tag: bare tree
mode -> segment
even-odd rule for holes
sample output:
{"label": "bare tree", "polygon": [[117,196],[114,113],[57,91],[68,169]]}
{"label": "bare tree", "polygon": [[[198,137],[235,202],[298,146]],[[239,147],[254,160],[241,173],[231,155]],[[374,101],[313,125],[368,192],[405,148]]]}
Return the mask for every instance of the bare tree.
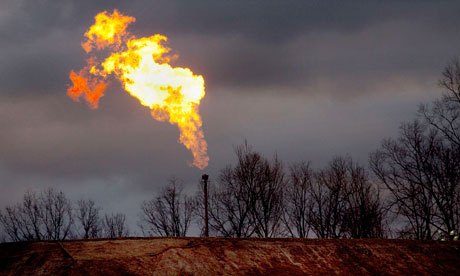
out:
{"label": "bare tree", "polygon": [[52,240],[62,240],[67,238],[71,235],[71,231],[74,221],[71,202],[67,198],[62,191],[57,191],[50,187],[40,194],[40,203],[42,207],[42,220],[44,224],[45,230],[45,239]]}
{"label": "bare tree", "polygon": [[442,77],[439,82],[440,87],[445,89],[441,99],[435,101],[430,105],[425,104],[420,106],[419,113],[425,121],[427,123],[435,129],[439,131],[446,140],[454,144],[458,147],[460,147],[460,64],[458,59],[454,59],[451,63],[448,64],[442,74]]}
{"label": "bare tree", "polygon": [[376,175],[385,185],[392,194],[395,211],[406,219],[407,223],[402,232],[407,236],[418,239],[433,239],[439,230],[445,236],[459,227],[460,191],[460,149],[453,143],[446,143],[444,137],[439,135],[439,130],[416,120],[411,123],[403,124],[397,140],[388,139],[383,142],[381,149],[371,155],[371,167]]}
{"label": "bare tree", "polygon": [[258,187],[263,178],[264,172],[263,164],[265,159],[258,153],[253,151],[254,150],[246,143],[234,149],[238,160],[235,167],[229,166],[220,171],[218,186],[210,194],[210,228],[218,235],[229,237],[250,237],[256,231],[256,227],[253,215],[253,211],[258,197],[257,192]]}
{"label": "bare tree", "polygon": [[346,206],[342,223],[342,228],[347,237],[356,238],[369,238],[384,237],[385,233],[383,223],[385,214],[385,210],[383,206],[378,188],[371,183],[365,168],[355,163],[350,159],[347,165],[347,176],[349,180],[348,182],[345,201],[346,201]]}
{"label": "bare tree", "polygon": [[41,232],[38,238],[34,237],[31,233],[29,225],[23,223],[23,219],[21,218],[22,206],[19,204],[15,206],[7,206],[4,211],[0,213],[0,221],[6,234],[7,234],[12,241],[34,240],[41,238]]}
{"label": "bare tree", "polygon": [[[368,174],[365,168],[356,163],[349,157],[336,157],[331,161],[327,167],[314,174],[312,182],[308,167],[303,167],[303,173],[308,190],[304,191],[303,197],[307,198],[305,203],[308,209],[307,213],[309,225],[317,237],[324,238],[336,238],[340,237],[363,238],[370,238],[381,237],[385,234],[383,223],[385,213],[377,187],[369,181]],[[295,174],[302,175],[301,171]]]}
{"label": "bare tree", "polygon": [[381,149],[371,154],[370,164],[373,171],[391,193],[393,198],[390,203],[394,207],[394,211],[406,219],[406,224],[400,232],[402,237],[410,237],[418,239],[432,239],[432,231],[431,226],[434,214],[433,203],[430,194],[425,190],[421,184],[424,180],[423,172],[418,164],[423,160],[424,155],[419,154],[424,144],[421,138],[421,126],[417,121],[411,125],[403,125],[401,128],[401,137],[397,140],[388,139],[383,142]]}
{"label": "bare tree", "polygon": [[125,214],[119,213],[113,214],[109,215],[107,213],[104,217],[102,226],[103,232],[104,237],[109,238],[116,238],[125,237],[129,235],[129,230],[126,224],[126,218]]}
{"label": "bare tree", "polygon": [[0,221],[5,231],[12,241],[31,240],[39,240],[44,238],[43,230],[43,224],[42,220],[43,212],[41,205],[36,194],[31,192],[26,192],[21,203],[11,206],[7,206],[4,212],[0,213]]}
{"label": "bare tree", "polygon": [[4,211],[0,215],[0,222],[3,226],[4,230],[12,241],[33,240],[62,240],[70,237],[73,224],[72,208],[71,204],[62,191],[57,191],[51,188],[42,192],[38,195],[32,192],[28,192],[24,195],[22,203],[19,203],[13,206],[7,206]]}
{"label": "bare tree", "polygon": [[[237,237],[250,237],[255,231],[254,221],[251,213],[257,200],[257,193],[256,191],[258,184],[261,180],[263,173],[262,163],[264,158],[258,153],[254,152],[246,142],[245,144],[236,148],[235,151],[237,158],[237,165],[234,167],[229,166],[222,170],[219,176],[219,186],[214,191],[218,193],[211,196],[210,221],[211,230],[215,231],[219,235]],[[213,209],[212,205],[219,205],[219,208]],[[218,209],[221,213],[215,213]],[[216,199],[218,202],[211,202]]]}
{"label": "bare tree", "polygon": [[440,88],[443,88],[443,94],[441,98],[435,101],[430,105],[425,104],[420,107],[419,111],[424,123],[432,129],[437,131],[436,139],[436,143],[430,153],[429,162],[429,166],[425,169],[435,176],[430,178],[433,182],[426,186],[432,195],[437,207],[438,211],[435,215],[435,220],[441,220],[444,225],[441,227],[435,225],[437,232],[441,232],[444,237],[451,237],[450,233],[460,230],[460,187],[459,180],[460,138],[460,64],[457,58],[449,63],[445,68],[439,81]]}
{"label": "bare tree", "polygon": [[41,193],[38,197],[34,192],[28,192],[24,195],[22,203],[6,207],[4,212],[0,213],[0,221],[11,240],[15,241],[28,240],[39,240],[43,239],[52,240],[60,240],[68,238],[71,233],[71,229],[73,225],[72,211],[70,202],[62,192],[58,192],[50,188]]}
{"label": "bare tree", "polygon": [[17,205],[17,210],[19,214],[20,222],[29,237],[34,240],[39,240],[43,238],[42,229],[43,231],[43,223],[41,219],[43,215],[43,211],[40,205],[40,203],[35,193],[29,191],[24,194],[22,206]]}
{"label": "bare tree", "polygon": [[14,241],[18,241],[21,240],[17,223],[16,212],[14,212],[14,207],[10,206],[6,206],[4,210],[0,211],[0,224],[1,222],[3,232],[8,236],[10,240]]}
{"label": "bare tree", "polygon": [[309,218],[313,231],[317,237],[324,238],[338,238],[342,233],[341,224],[346,206],[347,186],[348,185],[346,176],[347,172],[347,161],[340,157],[334,159],[329,163],[328,167],[318,172],[315,176],[315,180],[311,186],[312,205],[309,214]]}
{"label": "bare tree", "polygon": [[90,200],[80,200],[76,203],[77,208],[73,210],[71,202],[62,191],[57,191],[51,187],[38,194],[28,191],[24,196],[22,202],[12,206],[8,206],[0,212],[0,225],[10,241],[38,240],[62,240],[76,237],[77,233],[75,228],[74,213],[83,230],[81,234],[81,238],[95,238],[102,234],[106,237],[112,238],[119,237],[123,237],[129,234],[125,215],[120,213],[107,215],[100,221],[99,214],[100,208],[96,207],[94,201]]}
{"label": "bare tree", "polygon": [[83,231],[79,236],[84,239],[95,238],[99,237],[101,233],[101,221],[99,215],[100,208],[96,206],[93,200],[89,199],[86,200],[82,199],[77,201],[76,217]]}
{"label": "bare tree", "polygon": [[283,221],[291,237],[307,238],[309,234],[311,226],[308,216],[312,206],[311,189],[313,181],[314,173],[309,163],[301,162],[302,163],[295,164],[290,167],[290,174],[285,194],[284,207]]}
{"label": "bare tree", "polygon": [[260,237],[273,237],[280,234],[282,229],[281,219],[283,212],[283,198],[285,186],[285,182],[283,165],[276,155],[271,163],[266,159],[261,162],[261,171],[262,175],[260,181],[256,182],[256,199],[255,204],[252,209],[252,214],[255,225],[255,233]]}
{"label": "bare tree", "polygon": [[[272,162],[263,157],[260,153],[256,152],[246,143],[235,148],[237,162],[235,166],[228,166],[221,170],[218,180],[217,185],[209,185],[209,222],[211,231],[218,235],[228,237],[249,237],[255,235],[262,237],[272,237],[281,233],[282,203],[283,205],[283,191],[285,184],[283,165],[276,155]],[[198,206],[202,206],[202,201],[198,197]]]}
{"label": "bare tree", "polygon": [[172,236],[179,237],[186,236],[188,230],[190,226],[194,209],[194,203],[192,199],[183,194],[183,188],[177,179],[173,178],[169,182],[168,186],[164,187],[159,195],[153,199],[143,202],[141,206],[141,220],[140,225],[144,232],[147,232],[148,235]]}

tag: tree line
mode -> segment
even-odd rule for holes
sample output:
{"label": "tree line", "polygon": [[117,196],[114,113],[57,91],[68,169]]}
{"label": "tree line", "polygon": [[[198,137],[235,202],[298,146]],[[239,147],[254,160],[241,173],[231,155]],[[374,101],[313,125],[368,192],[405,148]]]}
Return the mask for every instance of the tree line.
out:
{"label": "tree line", "polygon": [[22,202],[15,205],[5,207],[0,214],[0,224],[3,228],[3,232],[8,236],[3,239],[13,241],[48,240],[54,240],[100,238],[112,238],[128,236],[129,232],[126,222],[126,217],[123,213],[100,214],[101,208],[96,206],[95,202],[90,199],[83,199],[79,200],[75,203],[71,202],[62,191],[58,191],[52,188],[49,188],[39,193],[29,191],[24,194]]}
{"label": "tree line", "polygon": [[[291,165],[286,170],[283,164],[276,156],[272,159],[268,159],[256,152],[248,145],[244,144],[236,148],[237,164],[222,170],[216,183],[210,186],[209,210],[209,224],[211,232],[216,236],[233,237],[261,237],[266,238],[275,237],[362,238],[385,237],[385,211],[378,189],[374,187],[364,167],[360,166],[349,157],[336,157],[323,169],[313,170],[310,163],[303,162]],[[198,217],[202,216],[203,204],[200,194],[196,196]]]}
{"label": "tree line", "polygon": [[[384,139],[379,148],[370,154],[368,166],[358,164],[349,156],[336,156],[324,168],[316,169],[307,161],[286,165],[276,155],[269,159],[253,149],[247,142],[235,148],[236,162],[222,169],[208,185],[209,227],[211,235],[227,237],[253,237],[382,238],[403,238],[427,240],[436,239],[458,239],[460,216],[460,66],[458,60],[453,60],[445,69],[439,82],[444,94],[432,103],[421,105],[413,121],[402,123],[397,137]],[[0,224],[10,240],[57,240],[75,238],[121,237],[129,234],[123,213],[100,215],[101,208],[89,199],[70,202],[62,192],[50,188],[38,194],[27,192],[20,204],[5,207],[0,213]],[[200,229],[204,229],[203,185],[199,185],[195,195],[185,194],[180,180],[173,178],[155,195],[141,204],[138,225],[145,236],[186,236],[194,224]]]}

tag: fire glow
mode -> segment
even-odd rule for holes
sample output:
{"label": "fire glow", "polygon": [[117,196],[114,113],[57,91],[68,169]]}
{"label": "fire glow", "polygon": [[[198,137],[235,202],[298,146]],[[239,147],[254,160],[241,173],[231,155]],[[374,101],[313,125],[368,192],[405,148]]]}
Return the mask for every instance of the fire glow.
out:
{"label": "fire glow", "polygon": [[172,58],[177,57],[168,55],[171,49],[163,45],[167,39],[165,35],[158,34],[148,37],[137,38],[127,31],[127,26],[137,20],[133,17],[124,15],[115,9],[112,14],[105,11],[95,15],[95,22],[85,34],[86,41],[82,43],[82,48],[89,54],[102,50],[108,49],[110,53],[108,57],[99,62],[94,54],[87,59],[87,65],[78,72],[71,71],[69,77],[73,84],[67,91],[68,96],[77,102],[82,96],[91,108],[96,108],[108,85],[107,78],[113,74],[121,83],[125,91],[139,100],[142,105],[149,108],[154,119],[161,121],[168,121],[172,124],[177,125],[180,131],[179,142],[192,152],[193,158],[193,165],[200,169],[207,167],[209,159],[207,152],[207,143],[204,138],[201,116],[199,114],[199,105],[201,100],[205,95],[205,86],[203,76],[195,75],[189,68],[173,67],[169,64]]}

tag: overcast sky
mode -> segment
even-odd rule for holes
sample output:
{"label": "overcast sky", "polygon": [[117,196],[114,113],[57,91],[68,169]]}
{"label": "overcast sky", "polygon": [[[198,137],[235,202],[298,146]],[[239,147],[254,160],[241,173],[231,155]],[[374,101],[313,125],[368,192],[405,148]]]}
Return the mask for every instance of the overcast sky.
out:
{"label": "overcast sky", "polygon": [[369,153],[377,148],[383,138],[397,135],[399,123],[414,117],[418,104],[431,101],[441,94],[437,81],[444,66],[454,57],[460,54],[460,1],[215,1],[91,1],[1,0],[0,9],[0,207],[19,201],[26,190],[39,190],[50,186],[63,190],[70,198],[90,197],[99,203],[106,212],[125,212],[134,231],[140,203],[148,198],[172,176],[183,179],[186,190],[194,191],[203,172],[189,166],[192,156],[178,141],[178,129],[174,126],[154,120],[147,109],[122,90],[118,82],[113,82],[101,100],[99,109],[93,110],[83,103],[74,103],[66,94],[69,71],[83,67],[86,55],[80,45],[85,31],[93,22],[94,15],[104,10],[111,11],[115,8],[137,19],[129,28],[138,37],[160,33],[169,37],[168,44],[179,57],[175,64],[188,67],[206,79],[206,95],[200,107],[210,159],[209,167],[205,171],[213,179],[217,178],[219,169],[234,162],[233,147],[247,140],[257,150],[271,157],[276,152],[287,164],[309,159],[315,167],[324,166],[333,156],[348,154],[366,166]]}

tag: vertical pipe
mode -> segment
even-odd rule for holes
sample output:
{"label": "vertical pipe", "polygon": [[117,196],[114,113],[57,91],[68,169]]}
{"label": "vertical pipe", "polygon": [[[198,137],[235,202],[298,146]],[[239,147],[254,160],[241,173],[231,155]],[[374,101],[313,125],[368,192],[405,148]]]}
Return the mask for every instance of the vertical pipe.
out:
{"label": "vertical pipe", "polygon": [[208,180],[209,176],[205,174],[203,174],[202,177],[202,179],[204,183],[204,195],[205,221],[205,234],[204,232],[205,237],[209,237],[208,218]]}

